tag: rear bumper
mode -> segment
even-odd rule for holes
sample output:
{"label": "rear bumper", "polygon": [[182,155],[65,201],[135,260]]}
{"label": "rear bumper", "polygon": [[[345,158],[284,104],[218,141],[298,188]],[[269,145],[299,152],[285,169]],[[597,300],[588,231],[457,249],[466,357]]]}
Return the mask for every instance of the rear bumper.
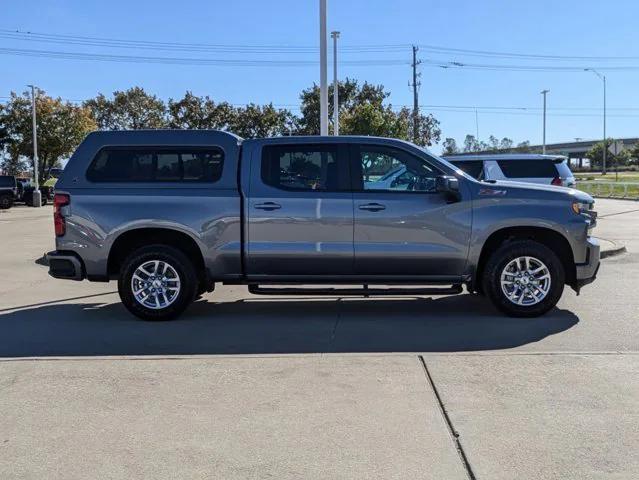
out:
{"label": "rear bumper", "polygon": [[85,279],[85,269],[81,258],[76,253],[61,251],[53,251],[46,254],[46,256],[49,266],[49,275],[58,279],[65,279],[79,281]]}
{"label": "rear bumper", "polygon": [[590,236],[587,241],[587,250],[586,261],[585,263],[576,265],[576,288],[577,292],[581,287],[593,282],[596,278],[600,264],[600,246],[598,240]]}

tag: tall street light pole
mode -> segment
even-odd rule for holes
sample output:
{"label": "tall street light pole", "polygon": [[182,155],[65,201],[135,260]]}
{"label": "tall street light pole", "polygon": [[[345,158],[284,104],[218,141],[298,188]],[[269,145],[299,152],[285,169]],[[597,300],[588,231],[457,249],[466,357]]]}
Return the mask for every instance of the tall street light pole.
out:
{"label": "tall street light pole", "polygon": [[32,99],[32,120],[33,142],[33,154],[34,176],[34,189],[32,195],[32,207],[41,207],[41,194],[39,188],[38,174],[39,166],[37,147],[37,132],[36,109],[36,90],[34,85],[27,85],[31,87]]}
{"label": "tall street light pole", "polygon": [[543,96],[543,140],[542,153],[546,155],[546,101],[547,93],[549,93],[549,89],[546,89],[541,92]]}
{"label": "tall street light pole", "polygon": [[331,36],[333,39],[333,71],[334,75],[333,82],[333,113],[334,135],[337,136],[339,135],[339,115],[338,92],[338,84],[337,61],[337,41],[340,36],[340,31],[332,31]]}
{"label": "tall street light pole", "polygon": [[327,79],[327,29],[326,25],[327,23],[326,0],[320,0],[320,135],[328,135],[328,102]]}
{"label": "tall street light pole", "polygon": [[606,143],[607,138],[606,133],[606,76],[591,68],[586,68],[585,71],[590,71],[596,75],[602,80],[603,84],[603,154],[602,171],[602,175],[606,175],[607,144]]}

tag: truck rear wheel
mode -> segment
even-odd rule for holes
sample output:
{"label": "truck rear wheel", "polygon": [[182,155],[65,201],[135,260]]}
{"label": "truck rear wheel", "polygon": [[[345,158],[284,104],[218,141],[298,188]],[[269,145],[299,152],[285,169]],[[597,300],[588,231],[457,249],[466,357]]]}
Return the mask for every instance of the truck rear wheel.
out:
{"label": "truck rear wheel", "polygon": [[122,265],[118,282],[118,289],[121,300],[127,309],[133,314],[142,319],[156,321],[173,319],[180,315],[194,299],[198,284],[198,280],[193,264],[186,255],[176,248],[165,245],[151,245],[136,250],[127,257]]}
{"label": "truck rear wheel", "polygon": [[542,315],[554,307],[559,300],[563,292],[565,281],[565,272],[562,262],[554,252],[543,244],[530,240],[515,240],[504,244],[490,257],[484,269],[483,284],[483,290],[497,308],[508,315],[516,317],[533,317]]}

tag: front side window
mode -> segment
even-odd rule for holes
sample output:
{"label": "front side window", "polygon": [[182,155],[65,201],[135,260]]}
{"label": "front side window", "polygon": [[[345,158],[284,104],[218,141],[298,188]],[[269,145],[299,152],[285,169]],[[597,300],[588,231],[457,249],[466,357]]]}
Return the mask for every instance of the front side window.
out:
{"label": "front side window", "polygon": [[363,190],[407,192],[418,192],[429,193],[436,192],[436,178],[440,173],[422,160],[411,154],[402,150],[391,148],[362,145],[358,148],[357,161],[361,167],[362,185]]}
{"label": "front side window", "polygon": [[91,164],[87,172],[87,179],[94,182],[215,182],[221,178],[223,164],[223,153],[221,149],[214,147],[172,147],[168,148],[142,147],[108,147],[101,150]]}
{"label": "front side window", "polygon": [[263,147],[261,171],[262,179],[265,184],[278,188],[286,190],[315,191],[348,191],[349,185],[348,160],[338,153],[339,149],[336,145],[273,145]]}

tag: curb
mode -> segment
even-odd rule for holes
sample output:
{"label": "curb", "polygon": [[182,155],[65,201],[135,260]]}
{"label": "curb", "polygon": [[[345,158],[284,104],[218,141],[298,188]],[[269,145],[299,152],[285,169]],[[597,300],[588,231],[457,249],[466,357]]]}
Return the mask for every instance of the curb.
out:
{"label": "curb", "polygon": [[619,243],[611,240],[600,238],[600,240],[604,240],[614,245],[610,248],[600,250],[600,258],[602,259],[611,257],[619,255],[627,251],[625,245]]}
{"label": "curb", "polygon": [[591,193],[585,192],[592,196],[593,198],[598,199],[622,200],[625,201],[634,202],[638,202],[639,198],[629,197],[625,197],[603,196],[592,194]]}

